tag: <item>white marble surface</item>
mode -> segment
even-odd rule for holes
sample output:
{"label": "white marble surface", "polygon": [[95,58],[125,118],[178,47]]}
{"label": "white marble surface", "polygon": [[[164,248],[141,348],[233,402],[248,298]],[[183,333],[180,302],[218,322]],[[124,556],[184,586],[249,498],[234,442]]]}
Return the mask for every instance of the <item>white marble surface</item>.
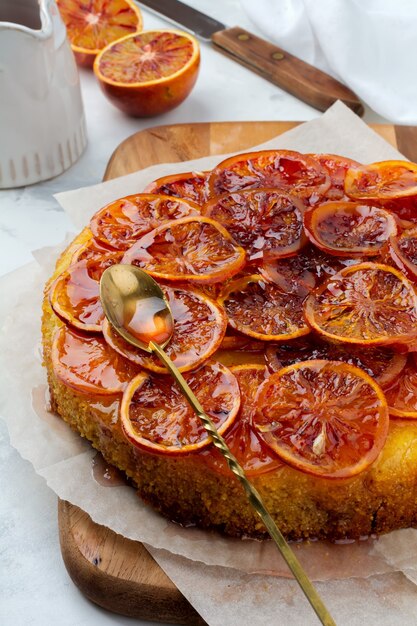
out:
{"label": "white marble surface", "polygon": [[[51,195],[57,192],[101,181],[106,164],[117,145],[131,134],[146,127],[165,124],[222,120],[306,120],[317,116],[318,112],[211,49],[209,45],[202,43],[202,67],[196,87],[189,98],[177,109],[159,118],[144,120],[128,119],[105,99],[90,72],[81,70],[81,80],[89,140],[88,148],[80,161],[64,174],[48,182],[25,188],[0,192],[0,274],[4,274],[31,260],[31,250],[59,243],[72,226]],[[58,540],[55,496],[10,445],[5,425],[0,420],[0,483],[2,487],[0,502],[0,624],[7,626],[48,626],[53,623],[59,626],[69,626],[144,623],[107,613],[85,600],[69,579],[61,559]],[[239,24],[255,31],[241,8],[238,0],[225,0],[215,3],[205,0],[188,0],[190,4],[231,25]],[[144,10],[145,28],[164,27],[165,22]],[[365,120],[381,121],[372,111],[367,110]]]}

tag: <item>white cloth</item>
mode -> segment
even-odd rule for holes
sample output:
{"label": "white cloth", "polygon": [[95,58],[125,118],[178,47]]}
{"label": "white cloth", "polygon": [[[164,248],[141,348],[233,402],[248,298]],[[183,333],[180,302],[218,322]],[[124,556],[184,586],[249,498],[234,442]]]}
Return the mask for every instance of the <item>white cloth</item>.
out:
{"label": "white cloth", "polygon": [[350,87],[362,100],[378,113],[397,124],[417,124],[417,0],[241,0],[242,5],[250,18],[267,38],[292,54],[334,76]]}

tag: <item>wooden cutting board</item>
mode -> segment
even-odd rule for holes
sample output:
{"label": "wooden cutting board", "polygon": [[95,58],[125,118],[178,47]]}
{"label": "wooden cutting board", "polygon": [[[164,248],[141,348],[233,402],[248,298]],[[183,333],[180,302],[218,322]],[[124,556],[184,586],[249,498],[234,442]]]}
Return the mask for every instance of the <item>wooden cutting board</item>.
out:
{"label": "wooden cutting board", "polygon": [[[90,600],[111,611],[141,619],[197,626],[206,624],[153,559],[141,543],[129,540],[104,527],[93,523],[88,515],[77,507],[65,501],[59,501],[58,516],[61,548],[64,561],[72,580]],[[115,151],[110,160],[103,179],[108,180],[162,162],[179,162],[204,156],[244,150],[270,139],[296,126],[299,122],[272,122],[224,122],[163,126],[155,127],[139,132],[125,140]],[[391,125],[374,125],[374,130],[411,160],[417,161],[417,127],[395,127]]]}

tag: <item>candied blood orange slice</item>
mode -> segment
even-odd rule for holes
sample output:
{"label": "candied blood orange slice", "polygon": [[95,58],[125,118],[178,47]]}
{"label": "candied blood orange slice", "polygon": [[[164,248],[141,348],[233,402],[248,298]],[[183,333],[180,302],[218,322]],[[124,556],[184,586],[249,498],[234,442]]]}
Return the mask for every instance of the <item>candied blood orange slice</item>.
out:
{"label": "candied blood orange slice", "polygon": [[307,235],[312,243],[327,253],[339,256],[374,256],[379,255],[383,245],[387,242],[388,238],[395,235],[397,231],[396,220],[392,214],[378,207],[358,202],[328,202],[304,212],[304,227]]}
{"label": "candied blood orange slice", "polygon": [[[174,380],[169,377],[162,377],[150,374],[144,377],[140,375],[131,381],[124,393],[121,406],[121,424],[126,437],[135,445],[150,452],[165,454],[185,454],[211,445],[211,439]],[[184,376],[192,390],[215,425],[219,433],[223,434],[234,422],[240,406],[240,393],[236,378],[227,368],[218,363],[211,363]]]}
{"label": "candied blood orange slice", "polygon": [[[93,237],[78,247],[71,258],[71,266],[81,261],[99,261],[106,259],[114,258],[118,253],[114,249],[110,249],[101,244]],[[121,257],[120,253],[119,257]]]}
{"label": "candied blood orange slice", "polygon": [[294,293],[304,297],[320,282],[324,279],[337,273],[343,268],[360,263],[361,259],[357,258],[351,259],[326,254],[316,247],[309,244],[299,252],[297,256],[291,258],[270,260],[265,258],[262,265],[259,269],[259,273],[268,280],[275,283],[283,292]]}
{"label": "candied blood orange slice", "polygon": [[150,194],[139,194],[123,197],[109,204],[97,212],[90,221],[90,227],[94,236],[99,242],[118,250],[126,250],[144,235],[167,221],[199,214],[199,207],[190,201],[182,199],[176,199],[169,196]]}
{"label": "candied blood orange slice", "polygon": [[142,29],[142,18],[140,10],[134,2],[129,0],[56,0],[62,18],[66,26],[67,34],[77,62],[81,65],[91,67],[97,54],[106,46],[113,41]]}
{"label": "candied blood orange slice", "polygon": [[394,160],[378,162],[348,170],[345,179],[345,191],[347,195],[355,199],[380,200],[411,196],[417,195],[417,164],[406,161]]}
{"label": "candied blood orange slice", "polygon": [[417,419],[417,368],[416,353],[408,355],[407,363],[400,375],[396,380],[385,392],[390,414],[393,417]]}
{"label": "candied blood orange slice", "polygon": [[417,195],[412,195],[414,196],[395,198],[390,200],[378,201],[385,209],[395,214],[401,225],[404,225],[405,228],[409,228],[417,223]]}
{"label": "candied blood orange slice", "polygon": [[104,93],[114,105],[129,115],[140,117],[154,116],[168,111],[179,105],[190,93],[197,79],[200,61],[200,53],[198,41],[188,33],[171,30],[154,30],[127,35],[110,44],[97,55],[94,64],[94,72]]}
{"label": "candied blood orange slice", "polygon": [[305,311],[306,319],[313,329],[331,340],[364,345],[378,344],[383,345],[408,343],[417,336],[417,297],[412,283],[398,270],[387,265],[369,262],[346,268],[326,281],[309,295],[305,301]]}
{"label": "candied blood orange slice", "polygon": [[[282,467],[282,462],[262,440],[253,426],[252,420],[256,409],[255,399],[259,386],[268,378],[268,373],[264,365],[249,364],[230,367],[237,380],[240,388],[241,400],[240,410],[230,429],[225,433],[224,438],[229,448],[242,467],[246,475],[250,477],[257,476]],[[225,459],[214,446],[204,450],[200,454],[208,465],[223,475],[231,475]]]}
{"label": "candied blood orange slice", "polygon": [[74,326],[86,331],[95,332],[101,332],[101,324],[104,318],[104,313],[100,302],[99,285],[101,276],[106,268],[119,262],[121,254],[113,251],[112,253],[107,253],[98,259],[85,259],[71,266],[56,278],[51,287],[49,296],[51,305],[54,311],[60,318]]}
{"label": "candied blood orange slice", "polygon": [[400,234],[390,239],[388,250],[391,257],[400,270],[413,281],[417,281],[417,226],[404,231]]}
{"label": "candied blood orange slice", "polygon": [[342,200],[346,198],[344,190],[344,181],[347,170],[361,166],[360,162],[339,155],[327,154],[311,154],[310,156],[316,160],[329,171],[331,184],[324,197],[329,201]]}
{"label": "candied blood orange slice", "polygon": [[144,236],[126,252],[123,258],[123,263],[133,264],[145,269],[151,276],[170,281],[185,281],[207,283],[219,282],[236,274],[245,263],[245,250],[236,244],[226,229],[217,222],[207,217],[188,217],[164,224]]}
{"label": "candied blood orange slice", "polygon": [[383,447],[388,434],[389,418],[387,403],[382,391],[375,381],[363,371],[355,366],[335,361],[315,360],[289,366],[272,375],[261,387],[257,399],[257,411],[254,417],[254,424],[264,441],[285,462],[302,471],[329,478],[344,478],[353,476],[365,470],[377,458]]}
{"label": "candied blood orange slice", "polygon": [[221,300],[227,314],[230,325],[236,330],[246,335],[265,341],[277,341],[290,339],[309,333],[309,328],[304,320],[302,306],[303,298],[297,295],[285,293],[274,284],[265,280],[261,275],[251,275],[231,282]]}
{"label": "candied blood orange slice", "polygon": [[128,383],[139,373],[139,368],[110,348],[101,336],[87,335],[77,330],[68,328],[64,324],[54,335],[52,347],[52,365],[55,376],[68,386],[80,392],[96,395],[109,395],[123,392]]}
{"label": "candied blood orange slice", "polygon": [[[188,371],[197,367],[209,358],[220,346],[227,327],[227,320],[224,310],[218,304],[199,292],[188,290],[162,286],[170,307],[174,321],[174,332],[165,350],[168,355],[180,371]],[[156,356],[136,348],[124,340],[117,332],[112,329],[106,319],[103,324],[103,333],[106,340],[112,348],[133,362],[149,370],[159,373],[168,373]]]}
{"label": "candied blood orange slice", "polygon": [[265,359],[271,371],[277,371],[284,367],[302,361],[316,360],[320,359],[338,361],[342,361],[361,368],[369,375],[383,388],[392,384],[400,375],[408,359],[405,354],[401,354],[387,347],[373,346],[369,347],[329,343],[307,336],[291,342],[275,345],[268,345],[265,351]]}
{"label": "candied blood orange slice", "polygon": [[208,178],[209,172],[188,172],[178,174],[170,175],[159,178],[149,184],[145,189],[145,193],[160,194],[187,199],[199,205],[203,205],[207,201],[208,195]]}
{"label": "candied blood orange slice", "polygon": [[259,259],[265,256],[272,258],[293,256],[307,242],[303,230],[303,221],[302,217],[304,210],[303,202],[298,198],[273,189],[255,189],[225,194],[210,201],[203,207],[203,213],[219,222],[225,226],[236,242],[245,248],[249,260]]}
{"label": "candied blood orange slice", "polygon": [[312,158],[294,151],[280,150],[276,151],[263,151],[241,154],[229,158],[221,162],[212,172],[209,178],[210,197],[246,189],[261,188],[276,188],[283,191],[289,192],[304,198],[319,197],[325,193],[330,185],[330,179],[327,169],[322,167],[319,162]]}

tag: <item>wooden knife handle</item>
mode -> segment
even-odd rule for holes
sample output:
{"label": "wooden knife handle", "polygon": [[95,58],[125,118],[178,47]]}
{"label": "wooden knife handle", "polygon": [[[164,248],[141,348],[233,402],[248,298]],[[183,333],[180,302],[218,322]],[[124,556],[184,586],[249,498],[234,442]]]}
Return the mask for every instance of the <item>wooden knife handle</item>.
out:
{"label": "wooden knife handle", "polygon": [[212,36],[212,41],[218,48],[236,61],[259,74],[271,82],[315,108],[324,111],[336,101],[341,100],[358,115],[362,115],[364,111],[362,104],[356,95],[347,87],[329,75],[297,58],[271,43],[256,36],[240,27],[235,27],[216,32]]}

